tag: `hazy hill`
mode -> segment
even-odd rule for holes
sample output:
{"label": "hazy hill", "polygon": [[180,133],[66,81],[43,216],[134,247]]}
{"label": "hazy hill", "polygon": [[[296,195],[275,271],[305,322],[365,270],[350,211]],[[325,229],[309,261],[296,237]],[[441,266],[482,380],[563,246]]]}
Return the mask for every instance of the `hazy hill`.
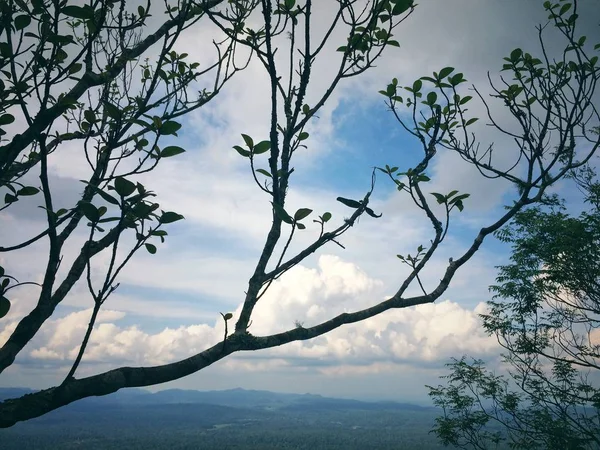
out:
{"label": "hazy hill", "polygon": [[[105,397],[88,398],[43,416],[0,431],[1,450],[47,450],[80,448],[91,449],[245,449],[307,449],[427,449],[442,448],[429,433],[437,413],[436,409],[392,402],[367,402],[323,397],[318,395],[282,394],[273,392],[238,389],[218,391],[203,391],[172,389],[153,393],[140,389],[127,389]],[[0,389],[0,399],[16,397],[33,391],[26,389]]]}

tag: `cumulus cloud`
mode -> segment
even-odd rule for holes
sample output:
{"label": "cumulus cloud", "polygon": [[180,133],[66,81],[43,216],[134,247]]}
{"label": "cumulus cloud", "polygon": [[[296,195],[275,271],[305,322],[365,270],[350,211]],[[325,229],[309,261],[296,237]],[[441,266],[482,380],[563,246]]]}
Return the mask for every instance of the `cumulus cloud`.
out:
{"label": "cumulus cloud", "polygon": [[[294,342],[282,347],[242,355],[224,367],[247,370],[265,370],[269,367],[287,368],[301,366],[314,366],[325,375],[346,372],[381,371],[390,364],[406,364],[429,365],[444,361],[449,357],[464,353],[485,355],[496,350],[495,343],[482,332],[477,314],[483,312],[484,304],[479,304],[472,310],[446,299],[440,303],[387,312],[359,324],[342,327],[328,334],[307,342]],[[258,305],[250,331],[257,335],[265,335],[284,331],[294,327],[294,322],[309,326],[325,321],[342,312],[357,310],[382,299],[382,282],[370,277],[356,265],[331,255],[323,255],[319,259],[317,268],[296,267],[274,284]],[[83,361],[87,365],[102,363],[148,365],[162,364],[190,356],[220,342],[224,331],[222,321],[216,317],[212,325],[202,324],[169,328],[153,333],[145,331],[136,325],[126,326],[120,324],[126,316],[125,311],[105,310],[100,313]],[[86,309],[46,322],[40,333],[39,344],[29,351],[29,358],[42,364],[52,361],[67,365],[75,358],[92,310]],[[15,322],[8,325],[0,335],[4,341],[14,327]]]}

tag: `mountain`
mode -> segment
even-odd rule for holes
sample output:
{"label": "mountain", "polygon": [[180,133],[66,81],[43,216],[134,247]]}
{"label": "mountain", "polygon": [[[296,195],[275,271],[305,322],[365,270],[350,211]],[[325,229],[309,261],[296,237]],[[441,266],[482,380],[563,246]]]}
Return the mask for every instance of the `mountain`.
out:
{"label": "mountain", "polygon": [[[308,394],[287,394],[239,389],[216,391],[204,391],[172,389],[152,393],[142,389],[126,389],[108,396],[87,398],[42,416],[0,431],[1,450],[55,450],[79,448],[90,450],[216,449],[271,450],[325,450],[393,449],[398,448],[431,450],[442,448],[429,433],[438,413],[437,409],[392,402],[370,402],[331,398]],[[13,398],[33,391],[29,389],[0,388],[0,399]]]}
{"label": "mountain", "polygon": [[[238,408],[273,410],[307,411],[316,409],[323,410],[331,409],[336,410],[426,410],[431,408],[423,407],[410,404],[387,401],[383,402],[372,402],[324,397],[320,395],[307,394],[278,393],[262,390],[247,390],[240,388],[225,390],[201,391],[195,390],[169,389],[152,393],[143,389],[132,388],[121,390],[113,394],[100,397],[91,397],[76,402],[68,407],[80,409],[87,409],[91,407],[125,405],[129,406],[140,405],[201,404]],[[0,401],[10,398],[15,398],[36,391],[25,388],[0,388]]]}

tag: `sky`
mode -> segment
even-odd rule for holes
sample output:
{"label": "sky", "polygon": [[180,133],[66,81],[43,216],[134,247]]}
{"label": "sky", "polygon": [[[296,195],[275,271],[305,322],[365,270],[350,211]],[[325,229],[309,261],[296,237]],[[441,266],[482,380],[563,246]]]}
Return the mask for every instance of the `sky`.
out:
{"label": "sky", "polygon": [[[156,193],[162,209],[180,212],[186,219],[169,227],[169,237],[154,256],[140,251],[122,273],[118,290],[110,297],[99,317],[78,377],[121,366],[163,364],[189,356],[221,341],[224,332],[220,312],[238,315],[246,288],[270,224],[269,199],[255,186],[246,162],[231,147],[242,143],[241,132],[260,140],[269,136],[269,93],[265,70],[254,60],[244,71],[236,75],[212,103],[186,116],[176,143],[188,150],[183,155],[163,161],[155,171],[137,178]],[[394,31],[401,48],[391,48],[365,75],[343,82],[309,128],[308,148],[297,152],[287,210],[306,207],[320,214],[330,211],[336,224],[350,213],[335,197],[362,198],[369,189],[372,166],[414,167],[420,146],[396,122],[379,93],[395,76],[403,86],[446,66],[455,67],[483,93],[488,93],[487,72],[496,78],[504,58],[515,47],[538,53],[536,25],[547,21],[540,1],[422,0],[413,14]],[[484,335],[478,317],[491,297],[487,287],[495,282],[496,266],[508,262],[509,250],[491,238],[457,274],[449,288],[436,303],[384,313],[361,323],[343,327],[318,338],[265,351],[236,354],[186,378],[152,388],[224,389],[237,387],[365,399],[386,399],[428,404],[426,384],[437,385],[449,359],[467,354],[497,366],[499,350],[494,338]],[[262,336],[291,329],[297,321],[309,327],[345,311],[354,311],[379,302],[396,292],[408,272],[395,255],[409,253],[432,237],[428,221],[383,177],[379,177],[370,205],[384,216],[378,220],[366,216],[341,239],[345,249],[329,244],[276,281],[256,307],[250,332]],[[432,192],[447,192],[454,189],[471,194],[463,213],[456,217],[445,243],[422,276],[425,288],[435,288],[449,261],[467,248],[481,226],[492,223],[515,193],[510,185],[485,179],[455,155],[440,150],[429,171]],[[48,387],[60,382],[69,369],[89,319],[92,301],[84,284],[79,282],[12,366],[0,376],[0,386]],[[51,182],[61,206],[73,206],[83,186],[79,181],[86,174],[80,149],[65,145],[50,162]],[[0,213],[3,246],[26,240],[43,227],[43,219],[33,198]],[[0,263],[21,280],[40,281],[47,243],[40,242],[10,254],[0,254]],[[177,49],[190,53],[190,60],[209,60],[214,28],[202,21],[183,35]],[[12,291],[12,311],[0,321],[0,345],[34,304],[37,288],[28,286]],[[307,103],[326,89],[340,54],[328,50],[316,64]],[[513,144],[480,121],[473,128],[482,143],[496,142],[503,150],[500,163],[508,161]],[[594,0],[582,2],[582,33],[598,40],[598,19],[593,19]],[[334,2],[327,0],[315,5],[317,35],[322,30]],[[318,228],[309,226],[291,247],[297,251],[313,240]],[[82,242],[83,233],[65,247],[64,260],[71,261]],[[99,255],[94,265],[98,277],[109,255]],[[511,121],[500,105],[491,105],[500,120]],[[547,39],[551,49],[560,48],[561,41],[550,32]],[[483,106],[473,100],[470,113],[481,117]],[[570,196],[572,187],[565,183],[556,188],[563,195]],[[334,34],[333,50],[344,43],[342,33]]]}

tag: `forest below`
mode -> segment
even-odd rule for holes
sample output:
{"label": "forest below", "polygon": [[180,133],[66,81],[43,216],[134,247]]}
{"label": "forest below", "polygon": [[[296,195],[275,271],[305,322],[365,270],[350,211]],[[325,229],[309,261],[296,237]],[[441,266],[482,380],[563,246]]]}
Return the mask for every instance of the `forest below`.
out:
{"label": "forest below", "polygon": [[[358,449],[434,449],[443,448],[429,432],[438,413],[438,409],[392,402],[369,402],[321,397],[317,395],[278,394],[266,391],[249,391],[240,389],[217,391],[166,390],[153,394],[136,388],[104,397],[86,399],[43,416],[0,431],[0,438],[3,450],[52,449],[178,449]],[[0,388],[0,399],[25,394],[22,390]]]}

